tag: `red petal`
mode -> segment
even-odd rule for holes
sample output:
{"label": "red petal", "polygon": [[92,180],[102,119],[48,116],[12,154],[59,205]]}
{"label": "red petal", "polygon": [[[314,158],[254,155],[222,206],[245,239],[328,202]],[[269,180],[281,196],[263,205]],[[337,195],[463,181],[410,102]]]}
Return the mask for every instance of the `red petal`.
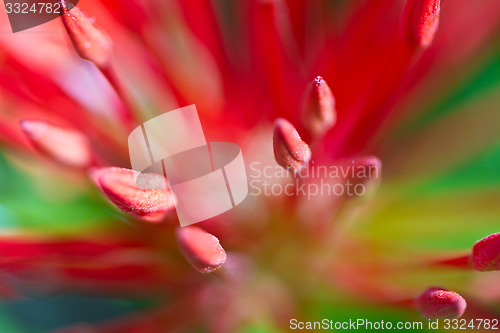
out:
{"label": "red petal", "polygon": [[47,156],[60,163],[68,166],[80,168],[85,168],[90,166],[92,162],[92,155],[88,140],[83,134],[74,130],[62,128],[48,123],[46,121],[34,119],[21,120],[21,127],[31,143],[39,150]]}
{"label": "red petal", "polygon": [[50,256],[74,258],[94,257],[104,255],[117,250],[124,250],[137,249],[145,246],[143,243],[129,239],[121,239],[117,237],[108,235],[102,236],[93,234],[92,239],[79,238],[77,239],[39,239],[27,236],[12,237],[12,236],[0,237],[0,253],[2,253],[2,259],[13,259],[18,258],[31,259],[37,256]]}
{"label": "red petal", "polygon": [[[24,294],[34,291],[50,294],[70,291],[75,292],[86,292],[104,294],[132,293],[130,294],[146,293],[166,288],[177,279],[175,269],[161,259],[150,245],[130,235],[126,235],[116,230],[102,234],[98,233],[85,238],[63,237],[47,237],[39,235],[22,234],[0,237],[0,265],[6,278],[4,282],[14,290],[18,289]],[[162,273],[168,271],[168,276]]]}
{"label": "red petal", "polygon": [[302,104],[302,111],[301,109],[303,125],[308,129],[312,136],[318,137],[322,135],[331,128],[333,127],[336,121],[335,100],[329,87],[322,77],[318,76],[308,85],[304,94]]}
{"label": "red petal", "polygon": [[458,318],[462,316],[467,306],[466,300],[457,293],[436,287],[432,287],[425,291],[416,301],[417,308],[421,311],[424,318],[433,320],[434,319],[454,318]]}
{"label": "red petal", "polygon": [[484,238],[480,240],[474,245],[473,250],[472,258],[475,269],[479,271],[489,271],[500,270],[500,233],[495,233]]}
{"label": "red petal", "polygon": [[308,145],[303,141],[301,139],[298,133],[291,123],[284,119],[280,118],[275,121],[273,143],[274,153],[277,163],[289,170],[296,172],[298,172],[302,169],[307,166],[311,158],[311,151]]}
{"label": "red petal", "polygon": [[226,260],[226,253],[216,237],[200,228],[196,227],[185,227],[177,229],[177,237],[181,250],[186,258],[193,266],[197,270],[202,273],[208,273],[212,272],[224,264]]}
{"label": "red petal", "polygon": [[70,3],[69,1],[61,0],[61,5],[62,11],[61,15],[63,23],[76,50],[81,57],[94,63],[100,67],[106,67],[110,60],[112,49],[112,43],[110,37],[102,30],[95,25],[93,20],[77,7]]}
{"label": "red petal", "polygon": [[93,172],[92,177],[98,185],[103,193],[121,210],[133,216],[149,222],[159,222],[165,217],[166,213],[173,210],[174,206],[174,199],[173,195],[169,189],[165,177],[155,174],[142,174],[143,177],[147,177],[147,182],[152,187],[147,189],[141,188],[136,184],[136,178],[140,172],[124,168],[110,167],[97,170]]}
{"label": "red petal", "polygon": [[440,0],[407,0],[403,13],[401,27],[403,38],[412,46],[425,48],[431,44],[433,40],[439,24]]}

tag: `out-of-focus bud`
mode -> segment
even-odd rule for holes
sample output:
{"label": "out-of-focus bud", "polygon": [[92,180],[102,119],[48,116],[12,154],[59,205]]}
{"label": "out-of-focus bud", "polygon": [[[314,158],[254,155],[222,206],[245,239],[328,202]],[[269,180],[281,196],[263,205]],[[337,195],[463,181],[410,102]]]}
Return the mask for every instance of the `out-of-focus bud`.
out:
{"label": "out-of-focus bud", "polygon": [[301,117],[303,125],[310,133],[312,137],[319,137],[323,135],[331,128],[333,127],[336,121],[335,100],[329,87],[322,77],[318,76],[310,83],[308,85],[302,98],[301,109]]}
{"label": "out-of-focus bud", "polygon": [[49,123],[43,120],[32,119],[21,120],[21,127],[28,139],[34,146],[38,150],[50,158],[64,165],[76,168],[86,168],[90,166],[93,160],[90,145],[86,136],[75,130],[63,128]]}
{"label": "out-of-focus bud", "polygon": [[105,68],[109,63],[112,53],[112,42],[108,34],[94,24],[94,20],[88,17],[85,13],[68,1],[64,0],[60,0],[61,4],[61,15],[63,23],[74,46],[77,52],[81,57],[94,63],[101,68]]}
{"label": "out-of-focus bud", "polygon": [[489,271],[500,270],[500,233],[495,233],[484,238],[475,243],[473,249],[472,258],[473,264],[475,269],[479,271]]}
{"label": "out-of-focus bud", "polygon": [[353,186],[360,184],[366,187],[373,187],[379,184],[381,179],[382,165],[381,161],[377,157],[371,156],[366,156],[353,161],[353,170],[349,174],[348,180],[352,183]]}
{"label": "out-of-focus bud", "polygon": [[432,320],[436,319],[457,318],[461,317],[465,311],[467,304],[464,298],[455,292],[436,287],[431,287],[424,292],[421,296],[416,299],[416,305],[424,318]]}
{"label": "out-of-focus bud", "polygon": [[280,118],[275,121],[273,141],[274,154],[277,162],[279,164],[283,167],[296,173],[307,166],[311,158],[311,151],[309,147],[300,137],[297,131],[291,123],[284,119]]}
{"label": "out-of-focus bud", "polygon": [[400,28],[403,39],[410,45],[417,48],[426,48],[431,44],[437,31],[439,23],[440,4],[441,0],[407,0],[403,13]]}
{"label": "out-of-focus bud", "polygon": [[147,179],[148,188],[142,188],[136,185],[136,177],[140,174],[136,171],[123,168],[109,167],[93,171],[91,176],[102,192],[106,195],[108,199],[120,209],[130,215],[149,222],[159,222],[164,219],[165,215],[174,209],[174,197],[167,184],[167,180],[163,176],[156,174],[141,174],[144,182]]}
{"label": "out-of-focus bud", "polygon": [[226,253],[220,244],[218,238],[198,227],[188,226],[190,227],[177,228],[177,237],[181,251],[189,262],[191,263],[196,270],[202,273],[209,273],[214,271],[225,263],[226,259]]}

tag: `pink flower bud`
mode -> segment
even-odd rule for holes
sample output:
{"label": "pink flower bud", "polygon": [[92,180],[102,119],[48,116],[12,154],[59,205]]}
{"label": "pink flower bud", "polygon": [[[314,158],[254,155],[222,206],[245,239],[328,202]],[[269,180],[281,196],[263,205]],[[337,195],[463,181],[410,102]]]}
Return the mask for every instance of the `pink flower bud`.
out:
{"label": "pink flower bud", "polygon": [[465,311],[467,304],[464,298],[457,293],[437,287],[431,287],[424,292],[420,297],[416,299],[416,307],[421,311],[424,318],[432,320],[434,319],[457,318],[461,317]]}
{"label": "pink flower bud", "polygon": [[90,166],[92,162],[92,155],[90,146],[87,137],[81,133],[75,130],[63,128],[49,123],[45,121],[36,119],[26,119],[21,122],[21,127],[28,139],[33,145],[37,149],[42,153],[52,159],[64,165],[76,168],[85,168]]}
{"label": "pink flower bud", "polygon": [[111,58],[112,48],[112,42],[109,36],[101,29],[94,24],[94,20],[88,17],[85,13],[68,1],[65,0],[61,0],[61,15],[63,23],[74,46],[77,52],[82,58],[90,61],[102,68],[107,66]]}
{"label": "pink flower bud", "polygon": [[382,163],[377,157],[371,156],[367,156],[346,162],[342,162],[341,167],[346,172],[346,176],[343,180],[347,189],[353,189],[344,191],[344,195],[348,197],[355,197],[362,196],[368,193],[372,193],[373,190],[377,188],[381,181]]}
{"label": "pink flower bud", "polygon": [[226,259],[226,253],[220,244],[218,238],[198,227],[190,227],[177,228],[177,237],[181,250],[186,258],[193,266],[196,270],[202,273],[209,273],[214,271],[225,263]]}
{"label": "pink flower bud", "polygon": [[102,191],[108,198],[108,199],[120,209],[130,215],[149,222],[160,222],[164,218],[166,214],[174,209],[174,197],[167,185],[165,177],[155,174],[142,174],[142,177],[147,177],[147,182],[150,188],[140,188],[136,183],[136,178],[139,173],[133,170],[123,168],[111,167],[95,170],[92,177]]}
{"label": "pink flower bud", "polygon": [[431,44],[438,27],[439,22],[440,4],[440,0],[407,0],[403,13],[400,29],[404,40],[412,46],[419,48],[426,48]]}
{"label": "pink flower bud", "polygon": [[475,269],[479,271],[489,271],[500,270],[500,233],[495,233],[484,238],[475,243],[473,249],[472,258],[473,264]]}
{"label": "pink flower bud", "polygon": [[301,109],[302,122],[305,128],[310,132],[312,137],[317,137],[321,136],[331,128],[333,127],[336,121],[335,100],[329,87],[322,77],[318,76],[308,85],[303,95]]}
{"label": "pink flower bud", "polygon": [[354,185],[361,184],[366,186],[379,183],[381,178],[382,167],[382,163],[377,157],[371,156],[366,156],[358,159],[354,161],[353,165],[354,169],[353,176],[349,179]]}
{"label": "pink flower bud", "polygon": [[298,172],[303,168],[307,166],[311,158],[311,151],[308,145],[303,141],[301,139],[298,133],[291,123],[284,119],[280,118],[275,121],[273,141],[274,153],[277,163],[283,167],[294,172]]}

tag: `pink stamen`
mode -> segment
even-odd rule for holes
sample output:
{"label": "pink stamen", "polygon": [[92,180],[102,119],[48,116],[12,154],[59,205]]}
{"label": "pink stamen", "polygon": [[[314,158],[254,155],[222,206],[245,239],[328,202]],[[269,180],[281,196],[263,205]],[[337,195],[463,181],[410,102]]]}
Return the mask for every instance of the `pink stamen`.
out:
{"label": "pink stamen", "polygon": [[193,266],[196,270],[202,273],[209,273],[214,271],[225,263],[226,259],[226,253],[216,237],[209,233],[198,227],[185,227],[177,229],[177,237],[181,250],[186,258]]}
{"label": "pink stamen", "polygon": [[304,126],[310,133],[314,137],[320,137],[331,128],[333,127],[336,121],[335,99],[328,85],[321,76],[318,76],[308,85],[303,95],[301,109],[302,122]]}
{"label": "pink stamen", "polygon": [[484,238],[480,240],[474,245],[473,250],[472,258],[473,264],[475,269],[479,271],[489,271],[500,270],[500,233],[495,233]]}
{"label": "pink stamen", "polygon": [[149,188],[140,188],[136,183],[136,178],[139,173],[133,170],[122,168],[110,167],[95,171],[91,175],[93,179],[110,201],[123,211],[130,215],[149,222],[159,222],[163,220],[166,214],[174,209],[174,198],[167,185],[167,181],[163,176],[155,174],[142,174],[141,177],[147,177],[147,183],[153,185]]}
{"label": "pink stamen", "polygon": [[465,311],[467,304],[464,298],[455,292],[446,290],[438,287],[431,287],[424,292],[421,296],[416,299],[416,307],[421,311],[424,318],[433,320],[434,319],[457,318],[461,317]]}
{"label": "pink stamen", "polygon": [[75,6],[68,1],[64,0],[60,0],[62,11],[61,15],[63,23],[76,50],[81,57],[94,63],[99,67],[102,68],[106,67],[110,62],[112,53],[112,42],[109,36],[101,29],[96,26],[91,18],[88,17],[80,8]]}
{"label": "pink stamen", "polygon": [[52,159],[64,165],[76,168],[87,168],[92,164],[93,160],[91,149],[87,137],[81,133],[75,130],[63,128],[49,123],[45,121],[36,119],[26,119],[21,122],[21,127],[30,142],[42,153]]}
{"label": "pink stamen", "polygon": [[275,122],[273,141],[274,154],[277,162],[279,164],[283,167],[294,172],[298,172],[302,169],[307,166],[311,158],[311,151],[309,147],[300,137],[293,125],[285,119],[279,118]]}
{"label": "pink stamen", "polygon": [[408,0],[404,9],[400,29],[401,29],[401,33],[405,41],[412,46],[419,48],[426,48],[432,43],[439,24],[440,0]]}

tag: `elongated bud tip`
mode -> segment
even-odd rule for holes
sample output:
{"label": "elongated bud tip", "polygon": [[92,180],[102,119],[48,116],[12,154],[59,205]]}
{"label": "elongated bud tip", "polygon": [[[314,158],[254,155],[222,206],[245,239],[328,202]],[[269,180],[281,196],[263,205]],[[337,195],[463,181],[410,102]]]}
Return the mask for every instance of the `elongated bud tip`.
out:
{"label": "elongated bud tip", "polygon": [[218,238],[198,227],[191,227],[186,227],[178,228],[176,234],[180,248],[186,258],[196,270],[202,273],[209,273],[214,271],[225,263],[226,259],[226,252],[220,244]]}
{"label": "elongated bud tip", "polygon": [[377,188],[381,181],[382,163],[377,157],[371,156],[367,156],[352,161],[352,170],[349,170],[347,179],[346,180],[354,189],[352,196],[356,196],[363,195],[372,191]]}
{"label": "elongated bud tip", "polygon": [[355,169],[353,183],[361,183],[366,185],[371,184],[379,183],[381,178],[382,168],[382,162],[377,157],[371,156],[367,156],[358,159],[354,161]]}
{"label": "elongated bud tip", "polygon": [[167,180],[163,176],[156,174],[141,174],[141,177],[146,177],[150,188],[140,188],[136,183],[136,179],[139,174],[137,171],[123,168],[111,167],[93,170],[91,177],[97,184],[99,188],[113,204],[126,213],[137,218],[150,222],[159,222],[164,219],[165,215],[174,209],[174,197],[167,185]]}
{"label": "elongated bud tip", "polygon": [[76,6],[74,6],[71,2],[64,0],[60,0],[61,6],[61,18],[71,40],[77,52],[81,57],[94,63],[99,67],[106,67],[111,59],[112,47],[112,43],[110,37],[101,29],[94,24],[94,20],[90,18]]}
{"label": "elongated bud tip", "polygon": [[275,121],[273,141],[274,154],[277,162],[279,164],[283,167],[294,172],[298,172],[302,169],[307,166],[311,158],[311,151],[308,145],[303,141],[301,139],[297,131],[291,123],[284,119],[280,118]]}
{"label": "elongated bud tip", "polygon": [[335,125],[336,120],[335,101],[334,97],[328,85],[320,75],[311,82],[307,86],[302,99],[301,112],[302,122],[305,128],[310,132],[312,137],[320,137]]}
{"label": "elongated bud tip", "polygon": [[439,319],[452,319],[461,317],[466,310],[467,304],[464,298],[455,292],[446,290],[438,287],[431,287],[424,292],[416,301],[416,306],[421,312],[423,317],[430,320]]}
{"label": "elongated bud tip", "polygon": [[77,131],[56,126],[49,123],[43,120],[35,119],[25,119],[20,122],[21,128],[33,146],[43,154],[57,162],[70,167],[79,168],[86,168],[90,166],[92,162],[92,155],[90,146],[87,138],[81,133]]}
{"label": "elongated bud tip", "polygon": [[479,271],[491,271],[500,270],[500,233],[495,233],[484,238],[475,243],[473,249],[472,258],[473,264],[475,269]]}
{"label": "elongated bud tip", "polygon": [[439,23],[440,4],[441,0],[407,0],[406,5],[404,9],[400,28],[403,39],[413,47],[422,48],[428,47],[432,42],[437,31]]}

